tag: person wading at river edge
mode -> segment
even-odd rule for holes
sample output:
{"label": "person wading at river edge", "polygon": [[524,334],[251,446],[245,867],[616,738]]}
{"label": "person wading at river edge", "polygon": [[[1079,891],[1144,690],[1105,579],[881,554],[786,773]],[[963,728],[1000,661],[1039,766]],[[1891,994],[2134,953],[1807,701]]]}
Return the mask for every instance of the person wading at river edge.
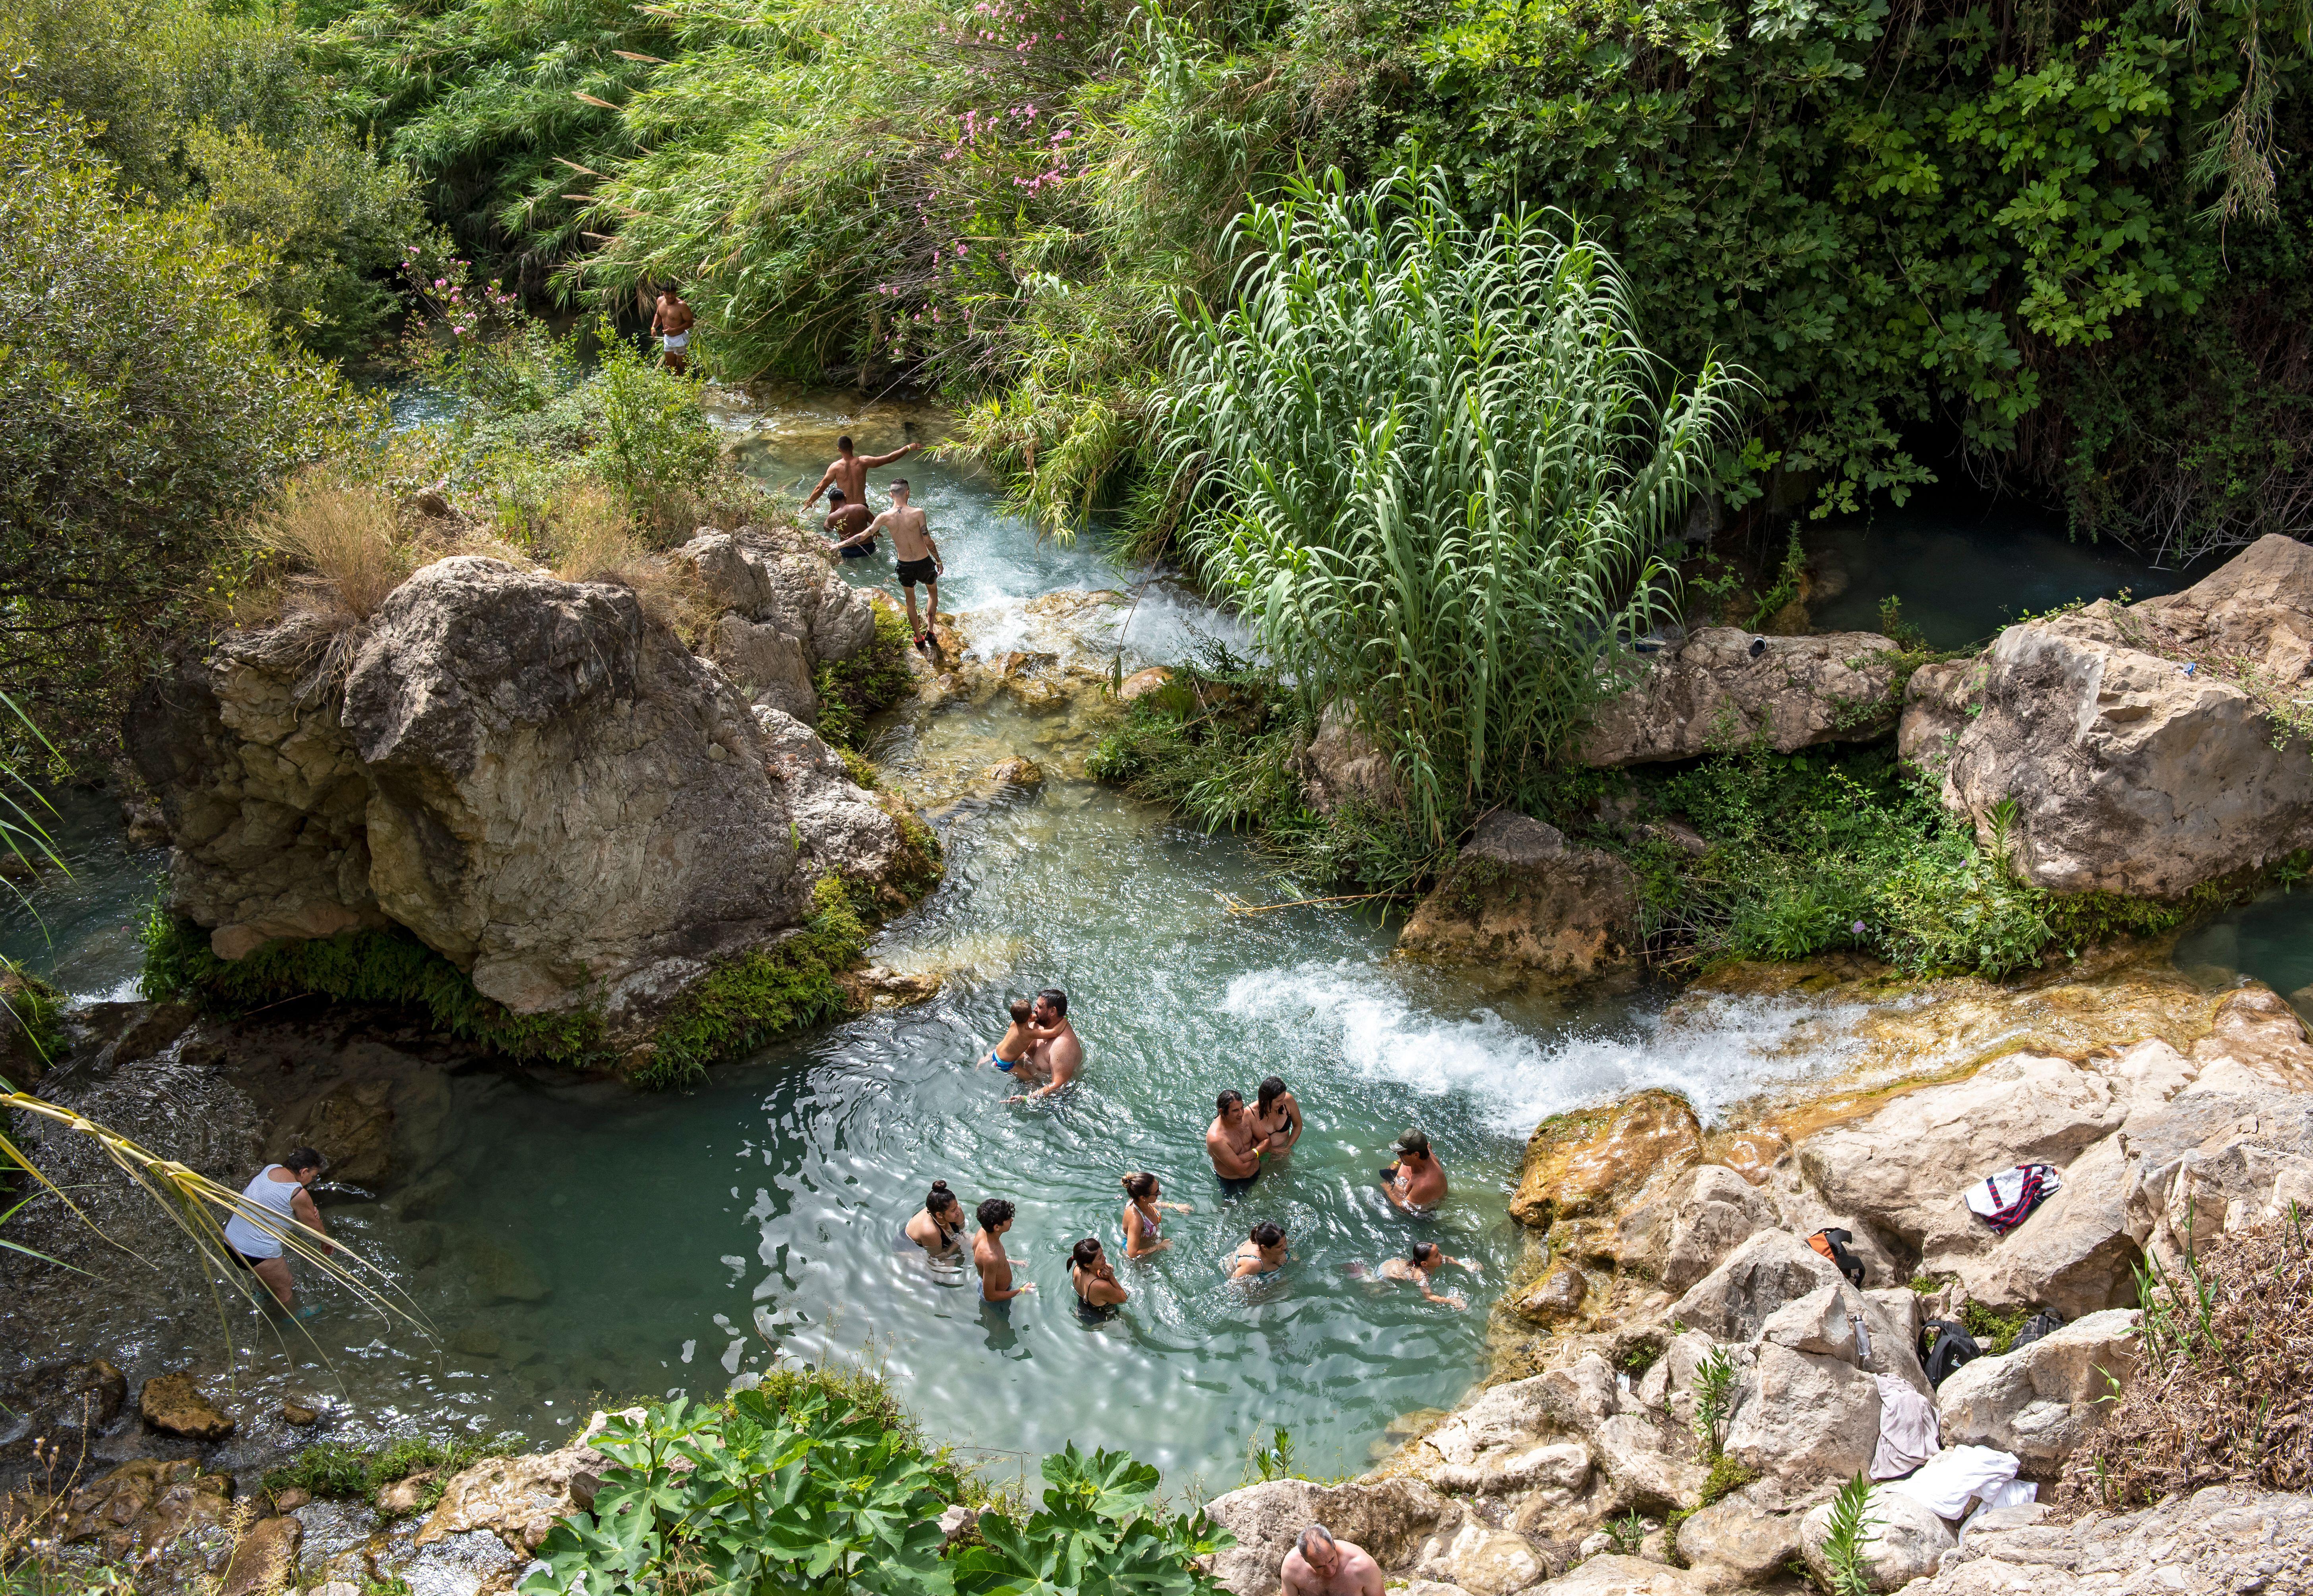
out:
{"label": "person wading at river edge", "polygon": [[[281,1162],[267,1164],[242,1192],[244,1211],[235,1213],[224,1226],[224,1239],[235,1262],[256,1276],[286,1311],[293,1306],[294,1287],[281,1237],[292,1221],[319,1233],[326,1228],[307,1188],[323,1167],[320,1153],[309,1147],[300,1147],[286,1154]],[[312,1318],[320,1309],[312,1305],[295,1311],[299,1319]],[[326,1241],[320,1243],[330,1254],[338,1250]]]}
{"label": "person wading at river edge", "polygon": [[[937,621],[938,578],[944,574],[944,566],[936,541],[928,532],[926,513],[910,504],[910,484],[903,478],[890,483],[893,506],[875,519],[869,532],[889,531],[897,560],[896,572],[903,592],[910,627],[916,647],[929,653]],[[919,623],[914,590],[919,583],[928,587],[928,611]]]}
{"label": "person wading at river edge", "polygon": [[841,489],[843,495],[851,504],[866,506],[866,471],[893,462],[920,446],[913,442],[903,444],[900,449],[880,456],[860,456],[855,452],[852,438],[847,434],[838,438],[839,456],[830,463],[802,506],[807,511],[831,486]]}
{"label": "person wading at river edge", "polygon": [[1281,1564],[1280,1577],[1284,1596],[1382,1596],[1385,1581],[1375,1560],[1355,1543],[1337,1539],[1322,1525],[1313,1524],[1304,1530]]}
{"label": "person wading at river edge", "polygon": [[682,298],[678,285],[670,285],[659,296],[650,330],[661,338],[664,360],[669,370],[679,376],[687,370],[690,333],[695,322],[694,311]]}

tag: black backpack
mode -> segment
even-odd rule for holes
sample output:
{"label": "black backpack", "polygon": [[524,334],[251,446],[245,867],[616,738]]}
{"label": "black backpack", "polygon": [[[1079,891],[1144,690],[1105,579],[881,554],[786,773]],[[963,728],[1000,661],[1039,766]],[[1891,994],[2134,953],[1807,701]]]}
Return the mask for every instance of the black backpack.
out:
{"label": "black backpack", "polygon": [[1807,1238],[1813,1250],[1830,1259],[1851,1285],[1860,1291],[1865,1282],[1865,1267],[1846,1246],[1853,1240],[1851,1232],[1842,1229],[1825,1229]]}
{"label": "black backpack", "polygon": [[2010,1348],[2011,1353],[2062,1328],[2065,1322],[2062,1317],[2051,1311],[2041,1311],[2027,1319],[2020,1329]]}
{"label": "black backpack", "polygon": [[1919,1351],[1923,1369],[1932,1387],[1939,1387],[1955,1370],[1982,1355],[1982,1349],[1964,1326],[1953,1320],[1929,1320],[1923,1327]]}

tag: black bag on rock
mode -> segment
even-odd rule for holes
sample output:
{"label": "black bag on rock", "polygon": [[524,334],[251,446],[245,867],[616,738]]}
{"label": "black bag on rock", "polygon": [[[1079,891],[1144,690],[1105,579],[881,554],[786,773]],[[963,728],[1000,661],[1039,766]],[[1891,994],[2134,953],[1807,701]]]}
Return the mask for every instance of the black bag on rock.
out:
{"label": "black bag on rock", "polygon": [[1982,1355],[1982,1349],[1964,1326],[1952,1320],[1930,1320],[1923,1326],[1919,1352],[1922,1367],[1932,1387],[1939,1387],[1955,1370]]}
{"label": "black bag on rock", "polygon": [[2063,1327],[2065,1321],[2061,1316],[2051,1311],[2042,1311],[2028,1318],[2019,1330],[2010,1348],[2011,1353]]}
{"label": "black bag on rock", "polygon": [[1843,1229],[1825,1229],[1807,1237],[1807,1242],[1812,1249],[1831,1260],[1851,1285],[1860,1290],[1865,1284],[1865,1267],[1847,1247],[1853,1240],[1852,1233]]}

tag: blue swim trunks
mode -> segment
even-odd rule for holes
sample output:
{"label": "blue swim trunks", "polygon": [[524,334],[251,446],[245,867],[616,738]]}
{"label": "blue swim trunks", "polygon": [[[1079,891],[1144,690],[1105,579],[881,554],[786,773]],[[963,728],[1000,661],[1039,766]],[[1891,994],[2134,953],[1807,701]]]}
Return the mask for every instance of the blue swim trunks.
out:
{"label": "blue swim trunks", "polygon": [[1016,1060],[1007,1061],[1001,1058],[998,1052],[992,1049],[986,1061],[999,1071],[1009,1073],[1013,1071],[1020,1061]]}

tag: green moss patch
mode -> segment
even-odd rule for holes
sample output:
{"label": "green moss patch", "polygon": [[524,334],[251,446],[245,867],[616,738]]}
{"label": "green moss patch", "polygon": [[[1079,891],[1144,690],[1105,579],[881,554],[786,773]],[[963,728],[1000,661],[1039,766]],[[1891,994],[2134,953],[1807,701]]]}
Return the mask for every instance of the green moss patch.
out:
{"label": "green moss patch", "polygon": [[592,1010],[534,1015],[517,1014],[478,992],[467,974],[401,927],[370,929],[322,939],[276,940],[232,962],[213,953],[206,930],[169,912],[156,901],[145,930],[144,993],[150,998],[186,1001],[215,1012],[241,1013],[307,995],[424,1010],[437,1030],[519,1057],[576,1065],[600,1053],[602,1018]]}
{"label": "green moss patch", "polygon": [[912,686],[908,657],[911,644],[905,618],[887,602],[874,601],[875,632],[870,643],[848,661],[822,663],[814,673],[814,686],[820,703],[815,730],[839,751],[856,750],[864,737],[869,717],[905,698]]}

